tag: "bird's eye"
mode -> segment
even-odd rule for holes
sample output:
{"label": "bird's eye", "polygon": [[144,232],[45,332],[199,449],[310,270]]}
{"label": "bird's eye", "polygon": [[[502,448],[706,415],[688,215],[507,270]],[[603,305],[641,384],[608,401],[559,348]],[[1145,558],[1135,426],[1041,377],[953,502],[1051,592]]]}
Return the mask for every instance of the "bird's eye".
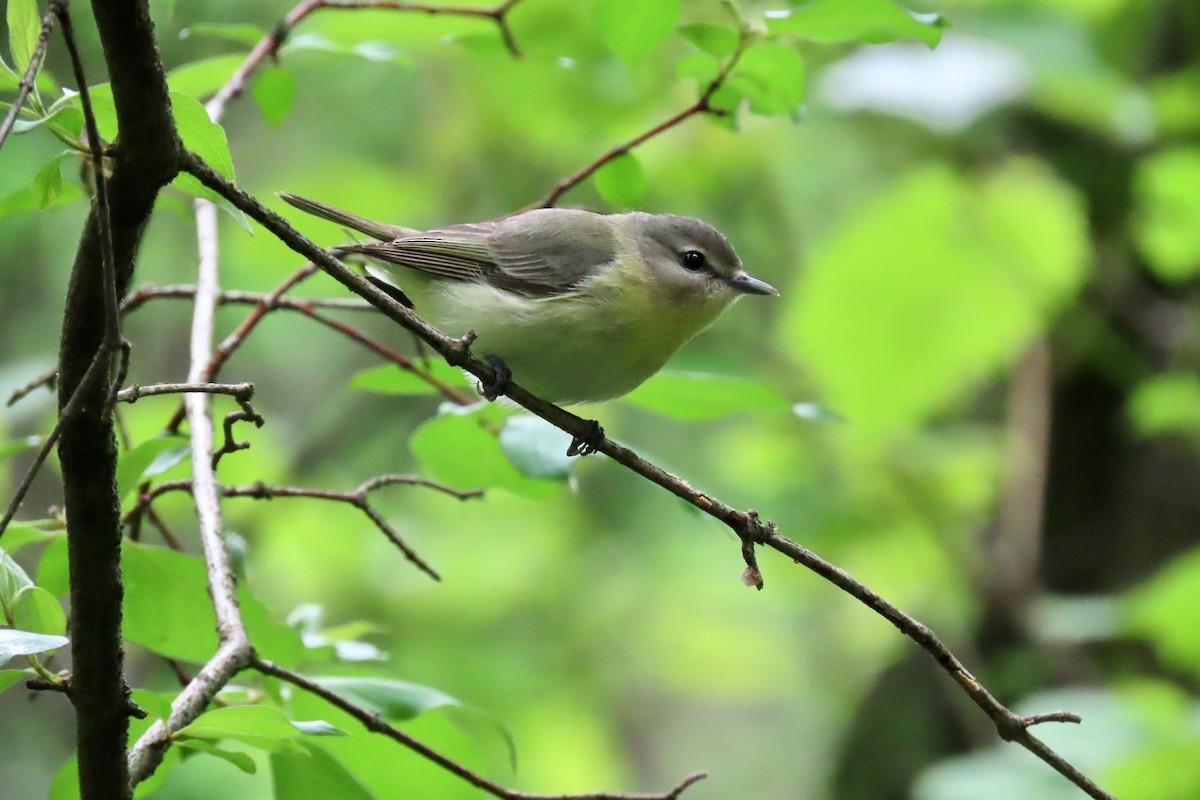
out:
{"label": "bird's eye", "polygon": [[693,271],[698,271],[704,269],[706,265],[706,259],[703,253],[695,250],[690,250],[682,253],[682,265],[687,269]]}

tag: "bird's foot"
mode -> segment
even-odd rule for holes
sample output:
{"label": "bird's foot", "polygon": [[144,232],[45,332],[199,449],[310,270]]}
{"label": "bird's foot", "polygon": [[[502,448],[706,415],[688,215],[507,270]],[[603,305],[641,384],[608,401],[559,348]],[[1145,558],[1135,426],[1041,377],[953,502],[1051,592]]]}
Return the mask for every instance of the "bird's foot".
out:
{"label": "bird's foot", "polygon": [[601,425],[596,420],[585,420],[589,430],[582,436],[574,437],[566,453],[569,457],[574,456],[585,456],[596,452],[605,438],[605,434]]}
{"label": "bird's foot", "polygon": [[487,355],[484,359],[493,369],[495,376],[493,381],[486,383],[480,382],[476,389],[489,401],[494,401],[500,396],[508,391],[512,381],[512,371],[500,357],[493,355]]}

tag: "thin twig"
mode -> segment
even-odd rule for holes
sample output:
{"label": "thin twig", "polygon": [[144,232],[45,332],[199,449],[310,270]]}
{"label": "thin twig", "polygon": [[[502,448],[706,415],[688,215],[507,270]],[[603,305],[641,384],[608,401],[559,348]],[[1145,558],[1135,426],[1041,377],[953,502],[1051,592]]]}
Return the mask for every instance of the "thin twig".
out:
{"label": "thin twig", "polygon": [[212,121],[220,121],[229,102],[244,92],[251,78],[265,60],[275,57],[293,28],[311,14],[322,9],[361,10],[381,9],[439,15],[465,16],[490,19],[496,23],[506,47],[515,58],[521,55],[508,24],[507,14],[520,0],[507,0],[492,8],[461,6],[444,6],[420,3],[392,2],[388,0],[305,0],[289,11],[279,23],[254,46],[229,79],[205,105]]}
{"label": "thin twig", "polygon": [[[311,264],[306,264],[287,278],[259,302],[253,312],[230,334],[215,349],[201,374],[203,380],[210,381],[215,378],[224,364],[240,346],[246,338],[263,319],[281,295],[313,274],[317,268]],[[184,409],[182,405],[176,411],[166,426],[167,432],[176,432],[184,417]],[[219,457],[214,454],[214,467]]]}
{"label": "thin twig", "polygon": [[[360,329],[321,313],[318,309],[348,310],[378,312],[373,306],[360,300],[329,299],[305,300],[284,296],[272,298],[272,294],[234,291],[222,292],[219,299],[220,303],[265,304],[270,311],[282,309],[299,313],[350,338],[423,381],[456,404],[465,406],[478,402],[477,398],[464,393],[423,369],[411,359],[373,339]],[[196,288],[187,284],[161,287],[144,287],[131,295],[123,310],[129,313],[150,300],[173,298],[192,298]]]}
{"label": "thin twig", "polygon": [[35,477],[59,438],[64,422],[78,411],[87,390],[91,389],[92,382],[102,371],[99,366],[105,361],[105,351],[103,347],[95,354],[92,361],[68,402],[61,411],[51,432],[42,443],[31,465],[26,472],[16,490],[0,522],[0,539],[14,517],[30,488]]}
{"label": "thin twig", "polygon": [[49,389],[53,389],[58,376],[58,372],[57,368],[52,368],[16,390],[11,394],[6,403],[6,407],[11,407],[26,396],[39,388],[45,387]]}
{"label": "thin twig", "polygon": [[[162,299],[193,299],[197,288],[191,284],[173,284],[171,285],[146,285],[127,295],[121,306],[121,312],[125,315],[136,310],[148,301]],[[353,311],[377,313],[376,309],[369,303],[357,298],[325,298],[301,299],[284,296],[276,299],[272,305],[278,308],[297,310],[307,307],[343,311]],[[233,290],[224,290],[218,296],[218,305],[243,304],[256,305],[262,303],[269,297],[268,293]]]}
{"label": "thin twig", "polygon": [[[438,482],[412,475],[382,475],[366,481],[351,491],[342,492],[331,490],[290,486],[273,486],[259,483],[243,486],[218,486],[221,497],[269,500],[279,497],[316,499],[349,504],[360,510],[405,556],[409,561],[436,581],[441,577],[414,551],[403,540],[395,529],[370,503],[368,495],[381,488],[393,485],[419,486],[443,493],[462,500],[483,496],[483,491],[478,489],[460,490]],[[186,479],[160,483],[139,497],[136,504],[125,517],[126,523],[135,520],[146,510],[151,509],[155,499],[170,492],[191,490],[191,482]]]}
{"label": "thin twig", "polygon": [[115,257],[111,231],[107,179],[104,173],[102,145],[90,98],[90,92],[80,56],[76,46],[70,15],[65,3],[56,1],[50,5],[57,8],[65,43],[68,49],[81,103],[92,161],[95,193],[100,231],[102,269],[104,273],[105,345],[110,353],[115,353],[121,345],[117,299]]}
{"label": "thin twig", "polygon": [[222,426],[224,437],[222,446],[211,454],[211,468],[215,471],[223,455],[247,449],[252,445],[247,441],[237,441],[233,434],[233,426],[239,421],[249,421],[254,423],[256,427],[261,427],[265,422],[264,418],[246,403],[241,410],[229,412],[224,417]]}
{"label": "thin twig", "polygon": [[703,772],[692,773],[666,793],[644,793],[594,792],[593,793],[545,795],[517,791],[498,784],[485,778],[384,721],[379,713],[358,706],[309,678],[256,656],[250,665],[263,674],[275,677],[294,685],[351,715],[370,731],[384,735],[433,762],[479,789],[503,800],[675,800],[689,787],[708,776]]}
{"label": "thin twig", "polygon": [[143,397],[167,394],[201,393],[230,395],[241,401],[248,401],[252,398],[254,390],[253,384],[248,383],[230,384],[206,383],[163,383],[144,386],[135,384],[117,392],[116,396],[118,401],[132,403]]}
{"label": "thin twig", "polygon": [[51,3],[42,20],[41,30],[29,63],[19,83],[17,93],[7,114],[0,126],[0,146],[1,148],[13,128],[26,99],[36,84],[36,76],[48,45],[48,40],[61,7],[56,3]]}
{"label": "thin twig", "polygon": [[[753,509],[742,512],[705,493],[607,437],[597,442],[594,449],[727,524],[741,540],[743,556],[754,554],[753,545],[762,544],[780,552],[837,585],[893,623],[934,657],[994,722],[1002,738],[1020,743],[1097,800],[1113,799],[1059,755],[1028,733],[1028,719],[1014,714],[994,699],[926,626],[896,608],[842,570],[776,532],[775,524],[762,521]],[[469,348],[474,336],[470,334],[458,339],[446,336],[303,236],[288,223],[191,153],[186,153],[182,167],[270,231],[283,242],[422,339],[451,364],[464,369],[487,383],[495,379],[491,366],[472,357]],[[536,396],[514,383],[504,392],[508,398],[566,432],[582,439],[592,434],[590,423]],[[761,580],[756,565],[747,557],[747,567]]]}
{"label": "thin twig", "polygon": [[713,107],[711,103],[713,97],[724,84],[752,40],[752,34],[743,21],[739,34],[738,45],[716,76],[710,81],[698,99],[691,105],[672,115],[660,123],[623,143],[613,147],[594,160],[560,181],[541,199],[522,209],[529,210],[554,206],[562,195],[580,184],[608,163],[649,140],[658,136],[694,116],[705,114],[724,114],[728,112]]}

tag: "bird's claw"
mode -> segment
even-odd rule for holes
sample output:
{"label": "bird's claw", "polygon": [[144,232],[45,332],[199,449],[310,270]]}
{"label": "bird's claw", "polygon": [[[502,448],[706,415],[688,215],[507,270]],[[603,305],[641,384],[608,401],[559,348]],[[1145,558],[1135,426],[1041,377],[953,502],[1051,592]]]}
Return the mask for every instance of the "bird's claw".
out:
{"label": "bird's claw", "polygon": [[601,425],[596,420],[587,420],[588,429],[584,436],[575,436],[566,452],[568,457],[579,456],[586,456],[596,452],[605,438],[605,434]]}
{"label": "bird's claw", "polygon": [[502,359],[494,355],[487,355],[484,360],[492,367],[495,374],[494,380],[487,383],[480,382],[477,387],[479,393],[489,401],[494,401],[500,396],[506,393],[511,385],[512,379],[512,372]]}

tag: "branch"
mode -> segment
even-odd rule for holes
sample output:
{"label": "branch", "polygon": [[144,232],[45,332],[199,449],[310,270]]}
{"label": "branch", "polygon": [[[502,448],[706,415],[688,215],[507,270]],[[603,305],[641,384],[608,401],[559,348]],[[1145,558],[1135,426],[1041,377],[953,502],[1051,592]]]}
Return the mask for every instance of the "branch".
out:
{"label": "branch", "polygon": [[[134,312],[148,301],[160,299],[193,299],[196,292],[196,286],[188,284],[174,284],[161,286],[149,285],[130,293],[122,303],[121,310],[123,314]],[[307,308],[370,312],[375,313],[374,307],[361,299],[339,298],[299,299],[284,296],[276,299],[272,305],[276,308],[301,311]],[[218,294],[218,304],[246,304],[257,305],[269,297],[266,293],[232,290],[224,290]]]}
{"label": "branch", "polygon": [[[215,613],[220,644],[216,653],[175,699],[168,720],[155,722],[137,741],[127,755],[131,786],[135,785],[154,771],[170,744],[172,734],[195,719],[229,680],[249,663],[253,650],[241,616],[234,575],[224,543],[219,490],[214,473],[216,462],[231,440],[232,415],[256,419],[260,425],[262,420],[249,406],[248,392],[237,398],[243,409],[225,418],[226,446],[212,454],[214,434],[207,393],[195,392],[184,395],[191,445],[192,477],[191,488],[199,523],[199,531],[205,562],[209,592]],[[199,251],[198,276],[190,339],[189,384],[201,384],[207,381],[205,373],[212,356],[213,327],[219,289],[218,276],[216,207],[206,200],[195,201]]]}
{"label": "branch", "polygon": [[[419,378],[457,405],[470,405],[478,401],[423,369],[411,359],[369,337],[362,330],[321,313],[317,309],[327,309],[378,312],[373,306],[360,300],[332,299],[302,300],[285,296],[275,297],[271,294],[234,291],[221,292],[220,303],[266,304],[267,311],[287,310],[296,312],[344,335]],[[196,287],[184,285],[158,287],[145,287],[131,295],[123,307],[124,312],[133,311],[149,300],[172,298],[192,298]]]}
{"label": "branch", "polygon": [[240,402],[249,402],[253,395],[254,387],[251,383],[229,384],[205,383],[165,383],[146,386],[133,385],[117,392],[116,396],[119,402],[133,403],[142,397],[166,394],[203,393],[212,394],[221,394],[233,396]]}
{"label": "branch", "polygon": [[228,413],[223,420],[223,426],[224,440],[222,446],[211,455],[211,468],[215,471],[223,455],[250,448],[250,442],[238,442],[233,435],[233,425],[240,421],[247,421],[254,422],[256,427],[261,427],[266,421],[246,402],[241,410]]}
{"label": "branch", "polygon": [[60,7],[57,3],[51,3],[43,19],[40,33],[29,63],[19,83],[17,93],[7,114],[0,126],[0,147],[2,147],[13,127],[26,99],[36,84],[36,76],[47,48],[50,35],[58,15]]}
{"label": "branch", "polygon": [[[214,379],[224,364],[240,346],[247,336],[262,320],[278,298],[285,292],[310,276],[315,272],[315,266],[307,264],[286,279],[258,303],[254,311],[231,333],[226,337],[211,355],[205,367],[199,374],[201,380],[210,381]],[[181,405],[166,426],[167,432],[176,432],[184,417],[184,410]],[[227,451],[223,448],[214,457],[214,469],[220,454]],[[231,442],[227,427],[226,443]],[[256,419],[253,415],[245,419]],[[261,426],[261,417],[257,422]]]}
{"label": "branch", "polygon": [[[753,509],[742,512],[703,492],[697,490],[681,478],[638,456],[635,452],[606,437],[597,442],[595,449],[729,526],[740,539],[747,569],[745,576],[762,588],[761,577],[754,559],[754,546],[760,544],[779,551],[838,586],[880,614],[929,652],[994,722],[1001,737],[1024,746],[1097,800],[1113,799],[1055,752],[1027,732],[1036,717],[1021,718],[996,701],[927,627],[900,611],[844,571],[778,533],[773,523],[764,523]],[[330,275],[422,339],[451,364],[463,368],[486,383],[495,380],[490,366],[470,356],[471,334],[458,339],[446,336],[303,236],[286,221],[205,164],[199,157],[187,152],[182,168],[232,203],[305,258],[310,259]],[[514,383],[505,393],[512,401],[581,440],[590,434],[590,423],[537,397]]]}
{"label": "branch", "polygon": [[521,55],[507,21],[508,12],[522,0],[507,0],[492,8],[464,6],[443,6],[420,3],[394,2],[387,0],[304,0],[287,13],[274,29],[260,40],[252,49],[230,78],[205,105],[213,122],[220,121],[229,102],[243,93],[251,77],[265,60],[276,57],[280,48],[294,27],[313,13],[324,8],[350,10],[386,9],[437,15],[468,16],[490,19],[496,23],[506,47],[515,58]]}
{"label": "branch", "polygon": [[523,792],[507,788],[491,781],[426,745],[384,721],[378,713],[362,708],[304,676],[281,667],[256,656],[251,665],[261,673],[286,681],[322,699],[352,716],[370,731],[384,735],[435,763],[474,786],[502,800],[675,800],[690,786],[707,777],[706,773],[700,772],[689,775],[668,792],[655,794],[603,792],[567,795],[543,795]]}
{"label": "branch", "polygon": [[100,367],[104,362],[104,353],[102,349],[96,353],[87,371],[67,403],[62,409],[51,432],[42,443],[31,465],[26,472],[16,490],[0,522],[0,539],[15,515],[28,492],[38,472],[58,440],[65,421],[72,419],[79,410],[87,391],[93,388],[92,384],[102,371]]}
{"label": "branch", "polygon": [[673,128],[694,116],[704,114],[722,115],[729,112],[711,106],[712,97],[725,83],[734,68],[753,39],[753,33],[745,21],[739,18],[738,45],[727,61],[694,103],[640,134],[625,142],[613,147],[591,162],[557,183],[543,198],[525,207],[523,211],[554,206],[561,196],[587,179],[609,162],[651,139]]}
{"label": "branch", "polygon": [[[75,709],[79,784],[82,799],[123,798],[130,795],[126,756],[129,709],[121,631],[123,588],[120,570],[121,526],[116,481],[117,450],[113,429],[108,359],[117,353],[115,304],[132,277],[136,254],[159,190],[177,174],[179,144],[171,114],[164,74],[145,0],[111,0],[91,4],[112,90],[121,146],[111,161],[111,174],[103,169],[93,111],[63,2],[54,0],[77,79],[98,188],[75,253],[63,316],[59,366],[59,409],[80,396],[78,412],[63,420],[58,449],[66,511],[71,522],[68,535],[73,673],[71,698]],[[86,379],[99,352],[103,379]]]}
{"label": "branch", "polygon": [[76,44],[70,15],[65,2],[53,3],[60,18],[63,36],[68,49],[81,104],[84,110],[85,128],[91,155],[95,194],[96,211],[100,224],[101,264],[103,269],[104,285],[103,300],[105,316],[104,347],[113,355],[122,344],[119,324],[115,256],[112,235],[107,183],[103,163],[102,145],[90,98],[90,91]]}
{"label": "branch", "polygon": [[26,396],[39,388],[44,387],[53,389],[58,375],[58,371],[56,367],[45,372],[26,384],[14,390],[6,402],[6,406],[11,407]]}
{"label": "branch", "polygon": [[[353,490],[346,492],[291,486],[269,486],[260,482],[246,486],[218,486],[222,497],[269,500],[279,497],[300,497],[345,503],[361,510],[383,534],[402,552],[409,561],[436,581],[441,577],[404,542],[397,532],[369,502],[368,495],[378,489],[393,485],[421,486],[464,500],[483,496],[483,491],[478,489],[460,490],[432,480],[410,475],[383,475],[366,481]],[[192,483],[186,479],[162,483],[141,495],[137,503],[124,518],[128,522],[138,519],[143,512],[149,510],[153,501],[163,494],[176,491],[191,491]]]}

